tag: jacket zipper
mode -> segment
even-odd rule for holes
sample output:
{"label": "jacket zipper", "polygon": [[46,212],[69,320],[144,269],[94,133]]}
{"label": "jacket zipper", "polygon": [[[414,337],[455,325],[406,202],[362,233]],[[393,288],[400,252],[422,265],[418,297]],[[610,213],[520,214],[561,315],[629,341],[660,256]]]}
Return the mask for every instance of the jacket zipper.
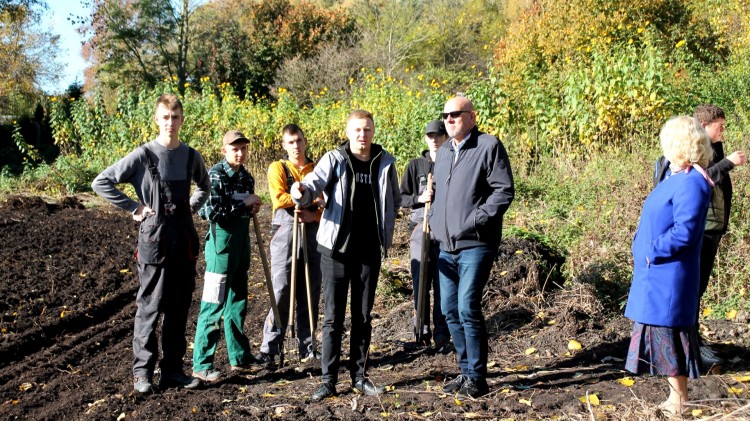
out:
{"label": "jacket zipper", "polygon": [[[381,238],[381,220],[379,208],[380,208],[380,201],[374,191],[373,195],[375,207],[376,221],[378,238],[380,243],[381,257],[384,258],[385,256],[385,250],[383,238]],[[375,157],[371,158],[370,166],[371,186],[371,190],[373,184],[372,180],[373,180],[372,168],[373,164],[377,158],[379,158],[382,153],[382,149]],[[380,178],[376,179],[376,183],[378,186],[378,193],[380,192],[379,179]]]}

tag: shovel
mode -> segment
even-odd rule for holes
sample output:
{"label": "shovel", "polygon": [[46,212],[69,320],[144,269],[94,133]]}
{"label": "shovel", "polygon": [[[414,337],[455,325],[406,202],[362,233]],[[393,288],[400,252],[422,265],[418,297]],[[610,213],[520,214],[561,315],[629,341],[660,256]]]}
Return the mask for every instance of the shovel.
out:
{"label": "shovel", "polygon": [[307,247],[307,238],[304,222],[301,225],[301,237],[304,262],[304,268],[305,274],[308,315],[311,337],[311,350],[313,357],[317,351],[316,340],[316,333],[315,331],[316,323],[314,322],[311,293],[311,285],[309,267],[309,261]]}
{"label": "shovel", "polygon": [[[425,205],[422,226],[422,239],[419,278],[419,285],[417,293],[416,326],[417,324],[416,341],[418,346],[422,344],[424,318],[424,314],[427,300],[428,290],[427,285],[429,280],[428,277],[429,271],[430,231],[427,216],[429,211],[431,202],[427,202]],[[432,174],[428,174],[427,183],[428,188],[432,189]]]}
{"label": "shovel", "polygon": [[[270,271],[267,257],[261,235],[260,227],[255,213],[253,216],[253,221],[256,239],[257,244],[262,263],[266,281],[267,290],[269,295],[272,312],[274,319],[274,323],[277,330],[281,331],[282,327],[281,320],[276,300]],[[280,366],[283,362],[284,358],[284,350],[279,348]]]}
{"label": "shovel", "polygon": [[[291,255],[292,255],[290,282],[290,299],[288,328],[289,336],[285,342],[285,348],[291,352],[295,350],[299,353],[299,340],[296,336],[295,329],[295,316],[296,310],[295,306],[297,275],[297,253],[299,238],[299,217],[297,213],[298,207],[297,205],[295,208],[293,224],[292,249]],[[297,356],[301,358],[301,354]]]}

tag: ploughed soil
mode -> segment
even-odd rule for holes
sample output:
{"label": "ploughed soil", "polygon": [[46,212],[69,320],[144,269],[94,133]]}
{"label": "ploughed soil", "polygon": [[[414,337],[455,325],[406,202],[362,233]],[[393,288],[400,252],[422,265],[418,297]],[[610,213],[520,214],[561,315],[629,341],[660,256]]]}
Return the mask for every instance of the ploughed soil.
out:
{"label": "ploughed soil", "polygon": [[[616,308],[607,308],[597,297],[596,284],[563,284],[559,269],[565,260],[555,251],[530,239],[507,239],[485,290],[484,311],[490,335],[489,375],[490,395],[461,401],[442,392],[443,383],[458,373],[454,355],[435,354],[432,349],[410,346],[412,309],[406,219],[400,220],[391,257],[384,263],[373,318],[373,340],[368,362],[368,374],[375,383],[388,386],[388,392],[378,398],[354,394],[344,365],[341,370],[337,397],[311,404],[308,396],[317,387],[320,372],[314,360],[301,363],[292,354],[289,365],[273,371],[264,368],[245,374],[230,373],[223,343],[217,350],[217,367],[225,373],[220,382],[189,391],[168,389],[142,396],[132,391],[132,329],[138,283],[134,258],[137,224],[126,214],[108,205],[84,208],[90,197],[68,197],[54,203],[35,197],[8,197],[0,201],[0,415],[3,419],[139,419],[348,419],[446,419],[469,418],[516,419],[660,419],[655,406],[666,398],[669,388],[662,378],[629,376],[623,369],[631,325]],[[740,314],[732,321],[708,321],[703,331],[729,362],[690,384],[691,410],[701,410],[685,417],[747,418],[747,385],[740,382],[750,368],[747,314]],[[261,336],[261,326],[269,305],[261,263],[254,253],[250,277],[249,315],[245,327],[257,352]],[[202,285],[199,275],[187,335],[192,344]],[[262,226],[270,228],[270,208],[264,207],[260,215]],[[206,233],[206,224],[196,220],[199,233]],[[185,356],[186,372],[190,372],[191,354]],[[349,341],[344,338],[345,356]]]}

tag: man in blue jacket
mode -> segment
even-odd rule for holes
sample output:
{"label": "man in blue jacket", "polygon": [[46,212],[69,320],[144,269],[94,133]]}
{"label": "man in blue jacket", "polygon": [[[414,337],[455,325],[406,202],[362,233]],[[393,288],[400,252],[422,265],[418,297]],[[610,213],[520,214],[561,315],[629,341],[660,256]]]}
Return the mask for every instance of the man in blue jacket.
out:
{"label": "man in blue jacket", "polygon": [[438,266],[441,294],[441,304],[454,344],[458,358],[460,374],[444,386],[444,392],[477,398],[489,392],[487,381],[488,336],[480,302],[501,240],[503,216],[514,198],[514,183],[508,156],[502,144],[496,137],[480,132],[476,126],[476,112],[469,98],[458,96],[446,101],[442,115],[450,139],[438,150],[435,165],[435,198],[430,214],[430,227],[435,237],[440,243]]}

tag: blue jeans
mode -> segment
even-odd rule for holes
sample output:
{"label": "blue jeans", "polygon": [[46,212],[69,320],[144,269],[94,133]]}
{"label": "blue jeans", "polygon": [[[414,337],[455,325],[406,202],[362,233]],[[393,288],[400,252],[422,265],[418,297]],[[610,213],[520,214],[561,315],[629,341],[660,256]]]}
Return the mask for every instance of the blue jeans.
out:
{"label": "blue jeans", "polygon": [[438,266],[441,294],[441,307],[454,343],[461,373],[475,380],[485,380],[487,373],[488,345],[488,336],[481,306],[481,301],[484,287],[488,279],[496,254],[496,250],[486,246],[478,246],[451,253],[441,250],[439,255]]}

